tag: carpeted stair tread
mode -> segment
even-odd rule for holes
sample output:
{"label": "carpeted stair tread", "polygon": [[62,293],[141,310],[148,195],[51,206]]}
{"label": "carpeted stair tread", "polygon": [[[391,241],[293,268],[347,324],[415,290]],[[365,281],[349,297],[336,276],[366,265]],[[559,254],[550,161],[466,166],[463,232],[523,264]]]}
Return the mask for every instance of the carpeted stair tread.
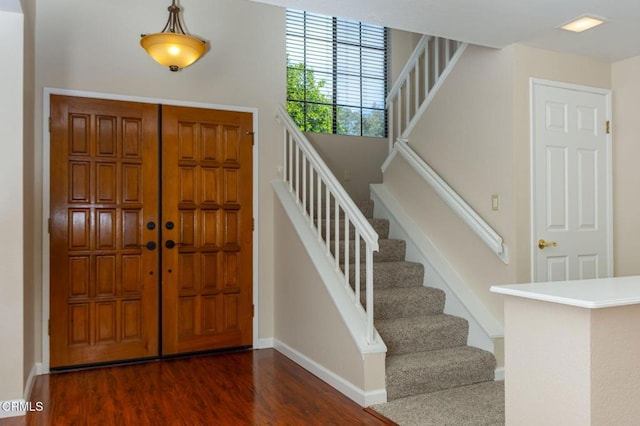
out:
{"label": "carpeted stair tread", "polygon": [[415,352],[423,352],[467,345],[468,322],[462,318],[445,314],[427,315],[429,316],[377,320],[376,328],[387,347],[387,356],[405,354]]}
{"label": "carpeted stair tread", "polygon": [[[399,287],[417,287],[423,285],[424,277],[424,265],[416,262],[400,261],[394,261],[392,262],[374,262],[373,267],[373,279],[374,289],[381,289]],[[366,265],[363,263],[359,265],[361,271],[360,276],[360,282],[363,287],[366,283],[366,277],[365,273]],[[355,264],[351,263],[349,266],[350,284],[355,282]]]}
{"label": "carpeted stair tread", "polygon": [[[374,230],[378,235],[379,239],[384,239],[388,238],[389,232],[389,220],[385,219],[371,218],[366,219],[370,223]],[[315,221],[317,227],[319,223],[321,234],[323,241],[325,238],[325,232],[326,220]],[[340,239],[344,239],[344,234],[345,220],[341,218],[338,223]],[[333,241],[334,239],[335,222],[332,220],[329,221],[330,227],[330,240]],[[349,230],[349,239],[351,240],[355,239],[355,229],[352,223]]]}
{"label": "carpeted stair tread", "polygon": [[384,404],[374,405],[372,409],[399,424],[405,426],[440,426],[445,425],[468,426],[496,426],[505,424],[504,382],[494,382],[490,381],[431,393],[417,395],[394,400]]}
{"label": "carpeted stair tread", "polygon": [[386,358],[386,379],[388,401],[407,396],[431,392],[493,380],[496,363],[495,357],[491,353],[478,348],[467,346],[461,346],[452,348],[399,355],[391,355]]}
{"label": "carpeted stair tread", "polygon": [[[373,252],[373,261],[376,262],[399,261],[404,260],[406,248],[406,243],[404,240],[390,239],[379,239],[379,249],[377,252]],[[354,263],[355,259],[355,240],[349,240],[349,263]],[[361,241],[360,248],[360,263],[365,263],[366,257],[365,243]],[[344,264],[344,241],[339,241],[340,259],[340,264]],[[331,242],[330,249],[332,254],[335,253],[335,244]]]}
{"label": "carpeted stair tread", "polygon": [[378,289],[374,291],[374,316],[376,320],[380,320],[396,318],[404,318],[436,314],[440,314],[443,312],[445,300],[445,294],[442,290],[430,287],[410,287],[406,288]]}

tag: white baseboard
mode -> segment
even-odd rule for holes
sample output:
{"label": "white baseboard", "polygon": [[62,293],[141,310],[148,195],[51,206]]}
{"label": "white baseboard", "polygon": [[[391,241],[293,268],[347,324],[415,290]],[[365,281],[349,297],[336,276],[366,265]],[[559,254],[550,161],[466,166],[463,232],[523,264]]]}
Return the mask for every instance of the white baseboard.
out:
{"label": "white baseboard", "polygon": [[24,400],[29,401],[32,389],[36,376],[41,375],[43,368],[42,363],[34,363],[30,371],[24,390]]}
{"label": "white baseboard", "polygon": [[503,367],[499,367],[495,369],[495,381],[504,381],[505,379],[505,368]]}
{"label": "white baseboard", "polygon": [[28,376],[24,390],[24,395],[23,399],[0,401],[0,419],[19,416],[24,416],[29,411],[42,411],[42,402],[30,402],[30,395],[36,376],[42,374],[42,363],[34,363]]}
{"label": "white baseboard", "polygon": [[386,389],[380,389],[368,392],[361,389],[303,354],[276,339],[274,342],[274,348],[343,394],[358,404],[364,407],[376,404],[385,403],[387,399]]}
{"label": "white baseboard", "polygon": [[0,401],[0,419],[5,418],[21,416],[25,416],[27,409],[27,403],[23,398],[18,400],[14,400]]}
{"label": "white baseboard", "polygon": [[274,346],[274,339],[272,338],[261,338],[257,340],[257,341],[254,345],[254,349],[264,349],[273,348]]}
{"label": "white baseboard", "polygon": [[23,399],[16,400],[0,401],[0,419],[12,417],[23,416],[28,412],[39,412],[44,410],[44,403],[41,401],[30,401]]}

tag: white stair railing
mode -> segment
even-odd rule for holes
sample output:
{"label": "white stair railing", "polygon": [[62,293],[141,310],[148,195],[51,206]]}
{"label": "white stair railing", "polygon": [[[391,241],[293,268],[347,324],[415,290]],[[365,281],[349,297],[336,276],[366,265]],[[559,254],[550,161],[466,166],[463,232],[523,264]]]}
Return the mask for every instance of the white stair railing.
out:
{"label": "white stair railing", "polygon": [[[317,236],[318,242],[326,246],[326,255],[332,258],[336,271],[344,276],[344,288],[353,294],[356,307],[363,309],[366,315],[366,336],[362,336],[368,344],[377,343],[373,319],[373,252],[379,250],[378,235],[308,140],[281,105],[276,106],[276,117],[284,128],[284,140],[282,177],[309,225]],[[361,301],[361,250],[364,249],[365,273],[364,306]],[[354,265],[354,280],[350,283],[350,258]],[[350,253],[350,238],[352,234],[355,242],[353,249],[354,253]],[[339,224],[342,218],[345,224]],[[340,270],[343,263],[344,271]]]}
{"label": "white stair railing", "polygon": [[386,104],[388,112],[388,125],[389,153],[397,139],[406,139],[418,121],[450,71],[467,46],[465,43],[433,36],[423,35],[389,93],[386,99]]}
{"label": "white stair railing", "polygon": [[409,135],[423,114],[448,75],[468,45],[457,41],[424,35],[419,42],[386,99],[388,114],[389,154],[382,166],[383,174],[398,152],[419,175],[442,199],[480,238],[505,264],[509,264],[509,252],[501,236],[443,179],[408,144]]}

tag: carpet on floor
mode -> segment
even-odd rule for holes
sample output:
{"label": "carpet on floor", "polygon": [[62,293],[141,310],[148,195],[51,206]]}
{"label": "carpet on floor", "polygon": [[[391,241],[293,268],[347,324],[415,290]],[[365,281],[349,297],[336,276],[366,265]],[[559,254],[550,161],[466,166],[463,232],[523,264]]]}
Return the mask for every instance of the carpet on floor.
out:
{"label": "carpet on floor", "polygon": [[370,408],[402,426],[496,426],[505,424],[504,403],[504,382],[485,382],[481,383],[397,399],[387,403],[375,405]]}

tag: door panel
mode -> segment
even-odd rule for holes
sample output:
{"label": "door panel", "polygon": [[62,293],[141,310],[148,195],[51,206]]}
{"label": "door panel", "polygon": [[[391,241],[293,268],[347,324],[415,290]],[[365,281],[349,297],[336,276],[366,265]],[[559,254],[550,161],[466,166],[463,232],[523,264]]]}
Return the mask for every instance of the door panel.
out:
{"label": "door panel", "polygon": [[[60,96],[51,96],[51,298],[51,368],[64,367],[252,345],[252,114],[244,113],[164,106],[160,134],[158,105]],[[162,354],[158,344],[161,332],[163,341]]]}
{"label": "door panel", "polygon": [[252,115],[247,113],[164,106],[162,125],[163,140],[162,145],[163,172],[162,197],[164,223],[162,252],[163,354],[172,354],[239,346],[252,345]]}
{"label": "door panel", "polygon": [[147,229],[143,224],[158,220],[157,178],[157,106],[144,104],[52,95],[51,100],[51,219],[50,227],[51,267],[50,301],[51,307],[51,368],[157,356],[158,350],[158,333],[157,252],[144,247],[145,241],[157,241],[157,231]]}
{"label": "door panel", "polygon": [[603,94],[535,83],[533,101],[534,208],[534,227],[535,245],[541,240],[554,244],[535,248],[535,280],[540,281],[599,278],[608,276],[611,264],[610,253],[609,216],[610,185],[608,181],[610,158],[606,130],[607,114],[607,96]]}

